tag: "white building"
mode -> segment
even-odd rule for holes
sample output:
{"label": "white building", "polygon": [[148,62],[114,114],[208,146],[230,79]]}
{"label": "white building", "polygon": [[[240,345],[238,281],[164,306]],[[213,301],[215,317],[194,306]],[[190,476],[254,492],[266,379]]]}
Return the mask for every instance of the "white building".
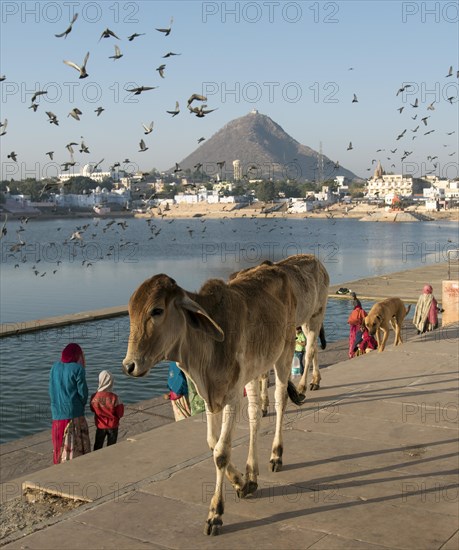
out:
{"label": "white building", "polygon": [[79,173],[71,172],[73,173],[61,173],[58,177],[60,182],[65,182],[74,177],[82,176],[90,178],[99,183],[101,183],[107,178],[111,178],[116,181],[120,179],[120,175],[117,171],[103,172],[98,170],[94,170],[94,166],[90,164],[85,164]]}
{"label": "white building", "polygon": [[385,174],[379,160],[373,176],[367,181],[367,195],[370,197],[378,197],[382,198],[389,194],[394,194],[405,197],[409,197],[413,195],[413,179],[411,176],[407,176],[390,174]]}

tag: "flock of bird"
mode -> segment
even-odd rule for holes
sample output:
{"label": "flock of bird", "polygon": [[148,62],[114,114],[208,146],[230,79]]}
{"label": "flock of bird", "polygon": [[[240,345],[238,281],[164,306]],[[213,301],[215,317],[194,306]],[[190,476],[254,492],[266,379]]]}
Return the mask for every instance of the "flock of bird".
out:
{"label": "flock of bird", "polygon": [[[193,92],[187,100],[187,109],[198,118],[202,118],[216,110],[207,108],[207,97]],[[79,80],[89,78],[88,65],[90,61],[90,50],[85,55],[81,63],[70,60],[63,60],[64,64],[77,71]],[[34,92],[31,98],[31,103],[29,107],[34,113],[38,111],[40,106],[40,98],[48,94],[47,89],[39,89]],[[78,19],[79,15],[75,13],[66,29],[62,32],[54,35],[58,39],[66,39],[74,29],[74,26]],[[159,87],[142,85],[133,87],[127,87],[125,91],[137,96]],[[70,159],[60,164],[61,172],[66,172],[76,164],[73,151],[66,147],[70,153]],[[111,39],[121,41],[121,39],[113,30],[106,28],[100,35],[98,42],[104,39]],[[48,121],[51,125],[60,126],[60,117],[50,110],[45,112]],[[67,115],[77,121],[81,120],[84,112],[77,107],[73,107]],[[114,43],[114,54],[108,57],[114,61],[120,60],[124,56],[119,45]],[[171,17],[169,26],[165,28],[156,28],[155,30],[167,37],[172,33],[173,17]],[[154,120],[149,124],[141,123],[145,135],[152,134],[154,127]],[[165,79],[166,64],[162,62],[156,69],[161,79]],[[174,117],[180,113],[180,103],[176,100],[175,109],[164,111]],[[0,136],[7,134],[8,118],[0,123]],[[143,153],[149,149],[143,137],[139,143],[138,152]],[[171,59],[182,54],[173,51],[169,51],[162,56],[163,59]],[[134,33],[126,38],[130,43],[147,33]],[[12,151],[6,157],[14,162],[18,162],[19,153]],[[98,118],[105,110],[102,105],[93,110]],[[53,161],[55,150],[44,153]],[[89,148],[83,145],[80,149],[80,153],[89,153]],[[122,164],[118,162],[114,162],[111,169]],[[6,76],[2,75],[1,81],[6,80]],[[206,138],[200,137],[198,144]]]}
{"label": "flock of bird", "polygon": [[[417,134],[411,136],[411,142],[419,137],[417,133],[421,126],[424,130],[430,123],[431,114],[426,114],[418,119],[418,112],[412,110],[420,107],[419,97],[416,97],[413,103],[408,102],[411,108],[412,115],[410,115],[410,119],[414,121],[420,120],[415,128],[409,130],[413,134]],[[433,174],[438,168],[438,163],[432,161],[438,159],[438,155],[429,154],[426,159],[430,165],[424,175]],[[405,98],[404,103],[406,103],[406,97],[411,93],[409,89],[415,87],[411,84],[407,83],[399,87],[394,96],[399,97],[401,93],[403,98]],[[408,128],[403,128],[394,138],[395,142],[403,139],[407,140],[409,136],[408,132]],[[414,150],[408,151],[412,147],[406,146],[400,154],[400,161],[401,163],[414,152]],[[432,101],[426,108],[426,112],[433,113],[436,109],[435,105],[437,101]],[[445,100],[452,105],[458,102],[458,96],[448,96]],[[444,77],[445,79],[454,76],[453,66],[450,66],[448,72]],[[429,126],[428,130],[422,132],[425,137],[437,131]],[[393,146],[388,148],[391,154],[395,154],[399,148]],[[406,106],[404,104],[396,109],[401,116]],[[351,103],[358,103],[359,101],[356,94],[354,93]],[[354,149],[352,141],[350,141],[346,151],[350,151]],[[386,148],[378,148],[375,153],[386,152]],[[456,149],[447,155],[453,158],[457,153]],[[449,137],[457,132],[453,130],[445,133]],[[389,167],[394,170],[397,165],[393,162]],[[391,156],[386,156],[386,161],[393,161]],[[459,78],[459,70],[456,70],[456,78]],[[371,171],[373,166],[369,166],[366,171]],[[445,148],[450,146],[450,144],[442,144]],[[378,160],[372,159],[372,165]]]}

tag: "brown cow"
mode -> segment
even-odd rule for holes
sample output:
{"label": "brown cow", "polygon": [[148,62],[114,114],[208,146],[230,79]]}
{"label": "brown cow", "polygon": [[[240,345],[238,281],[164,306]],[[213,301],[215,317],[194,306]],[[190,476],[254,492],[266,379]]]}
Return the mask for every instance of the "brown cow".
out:
{"label": "brown cow", "polygon": [[[256,490],[258,472],[257,435],[260,417],[258,376],[266,371],[266,364],[275,365],[276,375],[276,388],[275,393],[277,420],[270,462],[271,471],[279,471],[283,464],[282,421],[288,395],[297,404],[302,404],[298,392],[289,379],[294,347],[296,300],[289,278],[276,267],[260,266],[247,277],[227,283],[221,280],[212,279],[206,282],[198,293],[186,292],[165,274],[157,275],[146,281],[133,293],[129,302],[130,332],[127,354],[123,362],[123,368],[128,375],[136,377],[143,376],[159,361],[167,359],[179,362],[181,368],[194,382],[199,393],[206,402],[207,422],[207,442],[213,452],[216,469],[216,489],[211,501],[205,532],[214,536],[220,532],[224,507],[223,496],[223,481],[225,473],[242,498]],[[231,437],[245,385],[249,402],[250,441],[245,478],[231,463]]]}
{"label": "brown cow", "polygon": [[[305,394],[307,383],[307,373],[312,362],[313,368],[313,375],[310,385],[311,390],[319,390],[321,378],[318,361],[317,338],[320,338],[322,350],[326,345],[323,323],[328,298],[329,276],[325,267],[314,255],[306,254],[297,254],[275,263],[267,261],[262,264],[276,267],[288,276],[291,285],[296,298],[296,326],[301,325],[307,341],[304,364],[304,372],[297,389],[301,395]],[[250,274],[254,268],[250,268],[231,274],[230,280]],[[265,379],[264,383],[268,385]]]}

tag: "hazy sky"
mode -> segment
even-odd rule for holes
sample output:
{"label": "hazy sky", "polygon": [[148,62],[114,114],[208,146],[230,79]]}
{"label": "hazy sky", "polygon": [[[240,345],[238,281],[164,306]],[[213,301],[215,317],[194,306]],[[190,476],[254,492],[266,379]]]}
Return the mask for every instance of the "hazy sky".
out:
{"label": "hazy sky", "polygon": [[[435,168],[426,156],[438,156],[436,173],[442,176],[458,177],[458,127],[459,2],[344,1],[340,2],[212,2],[113,2],[15,2],[1,1],[1,76],[1,120],[8,119],[7,133],[1,137],[2,179],[55,176],[58,164],[70,159],[65,144],[84,140],[91,154],[75,153],[78,166],[103,159],[102,168],[129,157],[132,168],[166,170],[193,151],[200,136],[208,139],[227,123],[255,108],[273,119],[296,140],[317,150],[321,141],[324,154],[362,177],[369,177],[373,159],[380,159],[385,169],[419,175]],[[187,98],[194,93],[207,95],[207,107],[218,109],[204,118],[196,118],[186,109]],[[80,80],[78,72],[62,62],[69,59],[80,66],[87,52],[91,53],[86,67],[89,77]],[[124,89],[139,85],[159,87],[135,96]],[[80,14],[66,39],[53,36],[66,30],[74,12]],[[38,111],[29,108],[35,90],[47,90],[49,95],[38,97]],[[80,122],[66,116],[74,106],[83,111]],[[45,111],[51,111],[58,116],[59,126],[48,123]],[[107,26],[121,39],[99,38]],[[176,100],[180,103],[181,114],[173,118],[165,111],[174,109]],[[154,121],[154,132],[145,136],[141,125]],[[124,57],[113,61],[115,43],[119,46]],[[168,27],[174,17],[169,37],[154,29]],[[165,63],[164,80],[154,69]],[[135,32],[146,34],[130,42],[126,38]],[[395,96],[402,84],[411,83],[412,87]],[[106,108],[99,118],[93,111],[99,106]],[[55,151],[54,163],[44,155],[48,151]],[[13,151],[17,153],[17,164],[6,156]],[[149,149],[138,153],[141,138]],[[170,50],[181,55],[162,59]],[[403,151],[412,152],[402,164]],[[359,102],[351,103],[355,92]],[[427,126],[420,119],[428,115]],[[426,110],[433,101],[435,110]],[[452,64],[453,75],[446,77]],[[354,149],[346,151],[351,140]],[[406,129],[402,138],[395,140]]]}

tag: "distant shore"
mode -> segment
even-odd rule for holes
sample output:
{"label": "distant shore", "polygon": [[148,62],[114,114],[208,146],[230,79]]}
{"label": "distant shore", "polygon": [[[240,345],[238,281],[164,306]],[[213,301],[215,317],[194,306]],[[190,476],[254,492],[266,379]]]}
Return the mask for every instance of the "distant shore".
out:
{"label": "distant shore", "polygon": [[36,220],[67,219],[92,217],[97,219],[128,218],[132,217],[157,219],[168,218],[181,218],[185,219],[198,218],[218,219],[257,218],[314,219],[355,219],[365,221],[396,222],[427,221],[459,221],[459,208],[438,211],[426,211],[424,206],[410,207],[402,211],[389,211],[375,205],[362,204],[354,205],[335,204],[327,207],[307,212],[287,212],[285,205],[275,211],[276,204],[255,203],[241,208],[238,204],[209,204],[204,202],[192,204],[173,204],[167,211],[164,207],[154,208],[145,213],[136,213],[124,210],[114,211],[104,215],[99,215],[90,210],[69,212],[63,211],[53,212],[43,211],[39,214],[33,214],[28,212],[0,213],[0,219],[4,220],[6,214],[10,220],[26,217]]}

